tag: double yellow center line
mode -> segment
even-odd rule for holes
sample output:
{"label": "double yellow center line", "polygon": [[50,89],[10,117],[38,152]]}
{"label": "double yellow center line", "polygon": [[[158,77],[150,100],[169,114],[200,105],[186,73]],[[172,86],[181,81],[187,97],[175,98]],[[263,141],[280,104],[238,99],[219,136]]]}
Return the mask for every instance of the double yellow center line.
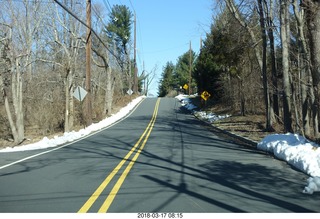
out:
{"label": "double yellow center line", "polygon": [[[131,169],[144,147],[150,135],[155,123],[157,115],[160,102],[160,99],[157,99],[152,117],[147,127],[137,142],[132,148],[126,155],[113,170],[100,185],[96,190],[81,208],[77,213],[84,213],[88,212],[91,207],[96,201],[114,177],[126,162],[129,161],[127,166],[117,181],[109,194],[104,202],[101,206],[98,212],[103,213],[107,212],[119,190],[124,181]],[[136,150],[136,152],[130,162],[129,159]]]}

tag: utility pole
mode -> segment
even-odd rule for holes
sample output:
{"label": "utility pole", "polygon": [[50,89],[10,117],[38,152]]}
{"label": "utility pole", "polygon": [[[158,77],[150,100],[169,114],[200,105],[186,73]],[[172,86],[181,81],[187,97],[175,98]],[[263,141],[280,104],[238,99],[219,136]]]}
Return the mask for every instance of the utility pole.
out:
{"label": "utility pole", "polygon": [[189,95],[191,95],[191,84],[192,70],[192,51],[191,46],[191,42],[190,40],[189,55]]}
{"label": "utility pole", "polygon": [[92,124],[92,112],[91,93],[91,45],[92,47],[91,40],[91,0],[86,0],[86,22],[87,26],[86,37],[86,78],[85,85],[87,93],[85,100],[85,107],[84,111],[86,127]]}
{"label": "utility pole", "polygon": [[134,93],[138,93],[138,79],[137,72],[138,72],[136,60],[136,13],[134,13],[134,85],[133,89]]}
{"label": "utility pole", "polygon": [[144,86],[143,85],[144,89],[144,95],[148,96],[147,95],[146,82],[146,80],[147,78],[145,70],[145,63],[143,60],[143,72],[142,70],[143,74]]}

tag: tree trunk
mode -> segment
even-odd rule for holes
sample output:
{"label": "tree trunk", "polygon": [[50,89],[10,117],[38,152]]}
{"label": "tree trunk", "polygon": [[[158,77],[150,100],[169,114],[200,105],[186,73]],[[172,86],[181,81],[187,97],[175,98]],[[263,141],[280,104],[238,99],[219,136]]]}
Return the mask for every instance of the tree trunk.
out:
{"label": "tree trunk", "polygon": [[259,65],[261,73],[264,93],[265,111],[266,109],[265,117],[266,115],[266,130],[272,130],[272,122],[273,124],[272,118],[274,118],[273,114],[272,116],[273,111],[271,110],[271,106],[269,97],[268,84],[266,74],[266,36],[264,20],[262,5],[261,0],[258,0],[260,19],[261,30],[263,41],[263,50],[264,57],[261,57],[260,50],[257,46],[258,42],[256,38],[254,30],[250,28],[250,27],[242,18],[242,17],[237,9],[233,0],[225,0],[226,5],[229,10],[240,24],[242,26],[247,30],[252,40],[254,47],[255,55]]}
{"label": "tree trunk", "polygon": [[12,96],[14,109],[15,113],[16,121],[17,136],[14,138],[16,143],[21,143],[24,139],[24,120],[23,101],[22,80],[22,71],[21,73],[19,58],[16,58],[16,72],[12,74]]}
{"label": "tree trunk", "polygon": [[7,115],[11,131],[14,139],[17,144],[15,136],[18,136],[18,133],[13,120],[12,115],[10,108],[9,102],[6,89],[5,89],[2,76],[2,71],[0,74],[0,89],[2,93],[4,100],[5,108]]}
{"label": "tree trunk", "polygon": [[288,33],[289,29],[289,4],[287,0],[280,0],[280,21],[281,31],[280,31],[282,47],[282,56],[283,78],[283,98],[284,122],[284,126],[285,132],[293,132],[292,127],[292,123],[291,90],[291,86],[289,74],[289,37]]}
{"label": "tree trunk", "polygon": [[300,73],[300,86],[301,94],[302,118],[303,132],[305,136],[311,136],[311,127],[310,119],[311,113],[309,109],[311,104],[311,93],[310,95],[311,90],[309,85],[311,84],[311,71],[309,63],[310,63],[310,55],[308,50],[304,32],[304,20],[303,22],[304,14],[304,7],[301,7],[299,11],[298,6],[298,0],[293,0],[292,5],[293,5],[294,13],[297,22],[298,36],[299,55],[300,59],[299,65]]}
{"label": "tree trunk", "polygon": [[133,89],[133,83],[131,63],[130,56],[130,50],[128,47],[127,58],[127,75],[128,89],[134,90]]}
{"label": "tree trunk", "polygon": [[[24,120],[23,103],[22,80],[22,74],[20,70],[20,64],[19,62],[21,57],[13,57],[11,45],[12,41],[11,36],[11,28],[9,31],[9,37],[3,41],[3,51],[1,51],[1,57],[4,61],[2,62],[3,68],[3,72],[0,72],[0,89],[4,98],[5,108],[9,122],[14,141],[17,144],[21,143],[24,139]],[[14,106],[10,107],[9,100],[3,79],[2,74],[4,74],[7,70],[8,78],[11,73],[11,83],[12,101],[13,105]],[[14,116],[12,116],[11,108],[13,108]]]}
{"label": "tree trunk", "polygon": [[320,94],[320,2],[315,0],[307,0],[302,2],[306,8],[306,16],[307,24],[309,32],[310,50],[311,62],[311,69],[313,86],[314,94],[314,100],[312,104],[314,132],[314,136],[318,138],[320,137],[319,128],[319,116]]}
{"label": "tree trunk", "polygon": [[67,73],[65,81],[65,115],[64,132],[69,132],[72,130],[74,123],[74,113],[73,94],[73,75],[71,70],[67,70]]}
{"label": "tree trunk", "polygon": [[96,64],[100,67],[103,67],[107,76],[106,81],[105,98],[104,107],[103,112],[104,110],[105,115],[110,115],[112,111],[113,100],[114,86],[115,78],[113,75],[112,69],[111,68],[108,62],[110,62],[110,61],[107,54],[97,48],[93,47],[92,48],[96,55],[102,59],[103,63],[103,65],[100,64]]}
{"label": "tree trunk", "polygon": [[260,18],[261,35],[262,39],[262,45],[263,49],[262,60],[261,70],[262,74],[264,97],[266,109],[266,130],[271,132],[272,128],[272,113],[270,101],[269,96],[268,82],[267,75],[267,38],[265,26],[265,21],[263,8],[262,4],[262,0],[258,0],[258,10]]}
{"label": "tree trunk", "polygon": [[112,111],[113,96],[114,90],[114,83],[115,79],[116,78],[112,77],[112,69],[109,67],[107,70],[107,87],[105,97],[105,111],[106,115],[110,115]]}
{"label": "tree trunk", "polygon": [[245,116],[245,98],[244,91],[243,82],[242,78],[238,76],[237,78],[238,78],[239,89],[239,93],[240,97],[239,96],[240,102],[240,110],[241,116]]}
{"label": "tree trunk", "polygon": [[[12,94],[12,99],[14,114],[14,118],[12,115],[7,94],[7,92],[3,85],[1,89],[3,93],[3,95],[5,102],[5,108],[9,122],[12,133],[14,140],[15,143],[17,144],[21,143],[24,139],[24,120],[23,103],[22,82],[21,77],[21,73],[19,69],[18,68],[16,73],[11,72],[12,76],[11,80],[12,80],[11,88]],[[3,84],[2,80],[2,76],[1,78],[1,82],[0,83]]]}
{"label": "tree trunk", "polygon": [[272,12],[274,7],[273,0],[271,0],[269,8],[266,1],[264,1],[265,8],[266,14],[266,19],[268,36],[270,44],[269,43],[270,51],[272,79],[272,90],[271,88],[272,94],[272,103],[273,111],[277,118],[279,118],[279,110],[278,89],[278,77],[276,65],[275,42],[274,44],[274,31],[273,14]]}

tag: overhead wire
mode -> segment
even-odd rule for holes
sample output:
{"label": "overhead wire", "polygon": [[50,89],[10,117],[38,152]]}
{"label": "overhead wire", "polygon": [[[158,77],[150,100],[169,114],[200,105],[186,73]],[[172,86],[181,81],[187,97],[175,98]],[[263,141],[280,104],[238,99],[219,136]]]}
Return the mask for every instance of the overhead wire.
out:
{"label": "overhead wire", "polygon": [[100,14],[98,12],[95,6],[93,4],[92,9],[92,11],[95,13],[98,18],[99,21],[100,19],[100,21],[103,25],[104,26],[106,27],[107,26]]}
{"label": "overhead wire", "polygon": [[112,8],[108,0],[103,0],[103,2],[105,6],[110,13],[112,12]]}
{"label": "overhead wire", "polygon": [[119,62],[118,57],[114,54],[112,50],[110,50],[108,46],[105,43],[99,36],[94,29],[90,27],[83,21],[71,11],[63,4],[57,0],[52,0],[57,4],[73,17],[83,25],[87,28],[90,29],[91,32],[96,36],[99,41],[108,51],[108,52],[116,58],[117,62]]}
{"label": "overhead wire", "polygon": [[140,49],[137,49],[137,53],[139,64],[143,70],[143,66],[141,62],[141,61],[145,59],[144,58],[143,55],[140,54],[143,53],[141,54],[145,53],[143,51],[142,37],[140,23],[140,19],[139,19],[134,6],[131,0],[129,0],[129,2],[131,6],[132,10],[133,10],[136,17],[136,24],[138,28],[136,28],[138,33],[139,38],[138,42],[139,40],[139,46],[138,48]]}
{"label": "overhead wire", "polygon": [[131,6],[134,12],[135,13],[136,13],[133,5],[131,1],[132,0],[129,0]]}
{"label": "overhead wire", "polygon": [[138,30],[139,39],[139,43],[140,49],[138,51],[138,55],[140,63],[141,66],[141,61],[140,59],[144,60],[144,56],[143,55],[144,53],[142,36],[140,23],[140,19],[137,19],[138,26],[137,30]]}

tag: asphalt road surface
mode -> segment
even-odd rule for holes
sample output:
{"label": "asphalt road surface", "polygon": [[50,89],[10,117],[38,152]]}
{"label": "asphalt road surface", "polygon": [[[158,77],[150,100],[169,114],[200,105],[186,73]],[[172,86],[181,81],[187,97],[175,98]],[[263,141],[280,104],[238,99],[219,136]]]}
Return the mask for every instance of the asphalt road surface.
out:
{"label": "asphalt road surface", "polygon": [[[112,213],[161,212],[208,213],[231,212],[320,212],[319,192],[312,195],[302,194],[308,176],[293,169],[288,165],[254,149],[246,147],[213,131],[209,127],[181,109],[178,100],[171,98],[147,98],[138,106],[130,116],[115,125],[84,139],[52,151],[52,149],[10,153],[0,153],[0,212],[108,212]],[[5,165],[35,154],[35,156],[5,167]]]}

